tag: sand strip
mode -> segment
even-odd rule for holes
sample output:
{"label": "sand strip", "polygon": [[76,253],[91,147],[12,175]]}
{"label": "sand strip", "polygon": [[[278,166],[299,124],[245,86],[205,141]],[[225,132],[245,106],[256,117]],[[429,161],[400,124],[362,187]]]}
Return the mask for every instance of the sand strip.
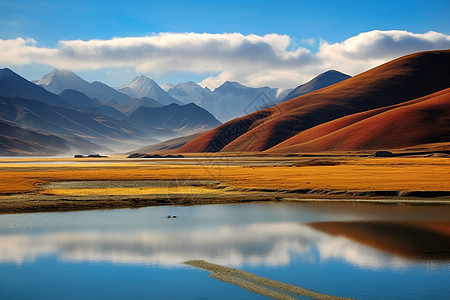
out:
{"label": "sand strip", "polygon": [[276,299],[296,299],[293,295],[305,296],[316,299],[328,299],[332,300],[343,299],[350,299],[347,298],[324,294],[293,285],[259,276],[251,273],[236,269],[230,268],[216,264],[210,263],[203,260],[190,260],[185,262],[185,264],[212,272],[210,277],[236,285],[240,287],[259,294]]}

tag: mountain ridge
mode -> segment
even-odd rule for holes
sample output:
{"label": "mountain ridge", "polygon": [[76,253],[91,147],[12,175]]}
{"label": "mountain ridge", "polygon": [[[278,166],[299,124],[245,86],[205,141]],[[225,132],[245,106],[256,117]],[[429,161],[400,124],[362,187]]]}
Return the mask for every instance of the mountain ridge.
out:
{"label": "mountain ridge", "polygon": [[329,86],[347,79],[352,77],[336,70],[329,70],[325,72],[318,75],[309,81],[303,84],[298,86],[294,89],[279,102],[283,102],[300,96],[320,89]]}

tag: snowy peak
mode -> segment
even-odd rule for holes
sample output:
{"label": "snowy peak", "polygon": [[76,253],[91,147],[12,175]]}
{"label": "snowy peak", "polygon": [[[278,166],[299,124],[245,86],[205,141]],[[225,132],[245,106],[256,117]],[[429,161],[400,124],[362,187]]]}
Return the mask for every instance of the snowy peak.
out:
{"label": "snowy peak", "polygon": [[130,89],[132,93],[135,98],[140,98],[145,97],[154,90],[160,88],[157,83],[153,80],[145,76],[141,75],[133,79],[131,83],[127,85]]}
{"label": "snowy peak", "polygon": [[80,91],[89,87],[89,83],[84,80],[71,71],[67,70],[54,69],[54,70],[46,75],[41,79],[36,82],[36,84],[41,86],[53,93],[58,94],[67,89],[71,89],[75,90]]}
{"label": "snowy peak", "polygon": [[20,97],[22,98],[39,100],[47,104],[68,107],[72,107],[72,105],[58,96],[31,82],[17,74],[11,70],[7,68],[3,69],[0,69],[0,96],[15,97]]}
{"label": "snowy peak", "polygon": [[133,79],[130,83],[116,88],[116,90],[127,95],[132,98],[141,98],[145,97],[152,98],[164,105],[173,103],[182,104],[182,103],[171,96],[165,91],[153,80],[145,76],[141,75]]}
{"label": "snowy peak", "polygon": [[125,104],[131,101],[129,97],[119,92],[105,84],[97,81],[92,83],[86,81],[71,71],[65,70],[55,69],[36,82],[36,84],[55,94],[59,94],[66,90],[74,90],[82,93],[93,99],[97,99],[103,101],[114,99],[120,103]]}
{"label": "snowy peak", "polygon": [[241,84],[237,82],[226,81],[220,86],[214,90],[214,92],[219,91],[224,92],[222,91],[233,90],[239,89],[238,90],[246,89],[249,87],[244,86]]}
{"label": "snowy peak", "polygon": [[168,92],[171,96],[185,103],[192,103],[190,102],[196,103],[205,97],[211,94],[211,91],[207,88],[203,88],[199,85],[192,81],[180,83],[173,87]]}

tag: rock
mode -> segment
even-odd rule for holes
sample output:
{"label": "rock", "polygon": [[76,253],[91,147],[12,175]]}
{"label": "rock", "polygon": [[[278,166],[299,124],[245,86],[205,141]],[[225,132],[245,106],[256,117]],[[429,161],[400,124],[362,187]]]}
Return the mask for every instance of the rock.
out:
{"label": "rock", "polygon": [[377,151],[374,155],[374,157],[393,157],[395,156],[392,152],[388,151]]}
{"label": "rock", "polygon": [[105,156],[98,154],[91,154],[86,157],[91,158],[107,158],[107,156]]}

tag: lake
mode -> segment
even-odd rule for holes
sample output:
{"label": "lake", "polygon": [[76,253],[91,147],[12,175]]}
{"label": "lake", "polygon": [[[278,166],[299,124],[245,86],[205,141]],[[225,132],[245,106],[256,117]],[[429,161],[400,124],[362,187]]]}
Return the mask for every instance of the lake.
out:
{"label": "lake", "polygon": [[[176,207],[172,206],[131,209],[0,215],[0,299],[265,299],[264,296],[216,278],[212,272],[183,263],[189,260],[200,260],[245,271],[266,278],[330,295],[361,299],[450,299],[450,206],[438,205],[432,206],[355,203],[262,203]],[[286,292],[288,296],[303,298]]]}

